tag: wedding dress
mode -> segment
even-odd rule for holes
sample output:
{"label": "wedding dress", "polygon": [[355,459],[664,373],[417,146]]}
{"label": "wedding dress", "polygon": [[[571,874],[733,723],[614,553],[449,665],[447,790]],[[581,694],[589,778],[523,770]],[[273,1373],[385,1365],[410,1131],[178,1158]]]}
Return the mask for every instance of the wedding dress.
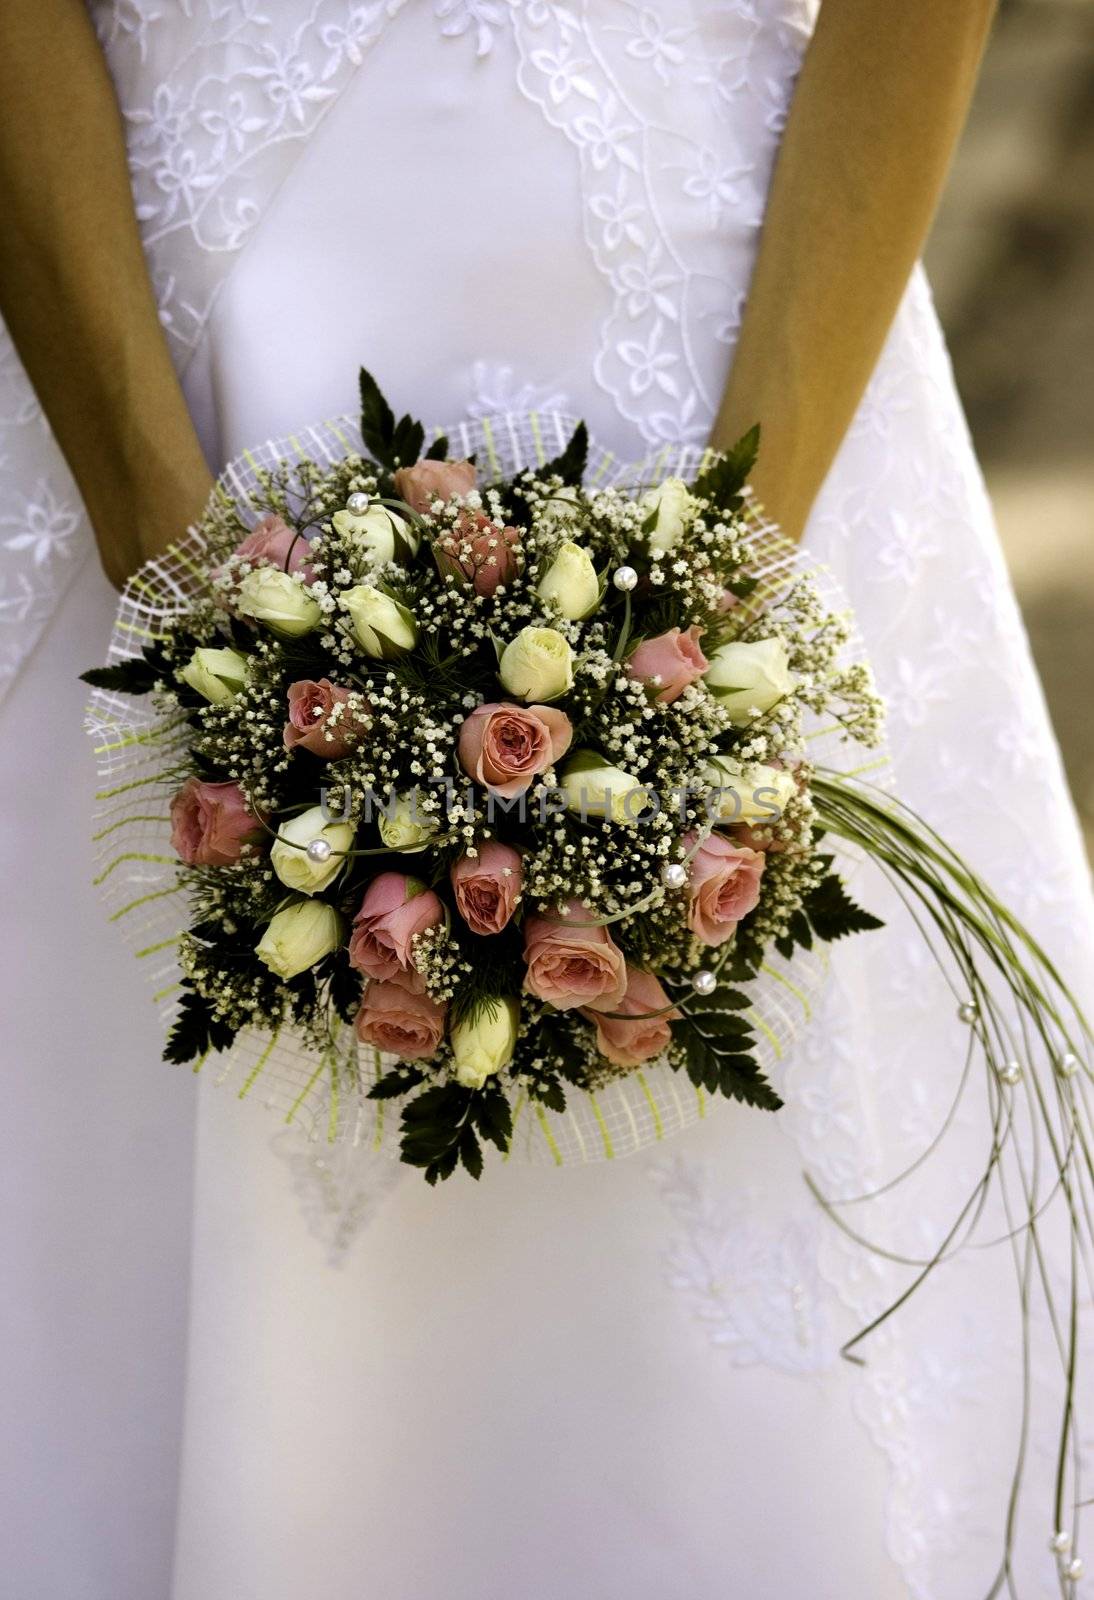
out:
{"label": "wedding dress", "polygon": [[[864,1347],[865,1368],[841,1361],[838,1347],[909,1280],[834,1228],[801,1181],[804,1166],[835,1196],[874,1188],[915,1159],[944,1120],[965,1050],[954,998],[883,885],[863,871],[856,892],[890,923],[837,956],[825,1003],[784,1074],[787,1109],[775,1118],[724,1104],[670,1143],[621,1162],[553,1171],[512,1162],[434,1191],[389,1161],[309,1144],[202,1076],[191,1209],[192,1085],[163,1065],[137,965],[104,926],[90,886],[89,797],[72,675],[101,657],[110,605],[75,498],[10,350],[4,358],[3,666],[12,682],[0,729],[25,763],[5,767],[5,981],[22,1018],[12,1037],[9,1228],[18,1222],[13,1329],[17,1471],[5,1491],[21,1600],[288,1600],[307,1594],[370,1600],[723,1600],[979,1600],[995,1577],[1020,1418],[1021,1334],[1009,1251],[962,1254]],[[211,461],[350,407],[361,360],[400,406],[433,421],[555,403],[580,414],[619,457],[706,436],[732,355],[778,140],[815,13],[805,0],[559,4],[538,0],[98,0],[92,8],[124,112],[138,210],[167,335]],[[806,535],[850,592],[888,708],[899,790],[978,867],[1075,974],[1090,970],[1094,937],[1081,844],[925,281],[917,271]],[[988,1125],[970,1103],[914,1186],[855,1223],[906,1253],[932,1253],[982,1165]],[[1014,1570],[1022,1599],[1059,1594],[1049,1539],[1054,1413],[1033,1427]],[[64,707],[42,740],[42,704]]]}

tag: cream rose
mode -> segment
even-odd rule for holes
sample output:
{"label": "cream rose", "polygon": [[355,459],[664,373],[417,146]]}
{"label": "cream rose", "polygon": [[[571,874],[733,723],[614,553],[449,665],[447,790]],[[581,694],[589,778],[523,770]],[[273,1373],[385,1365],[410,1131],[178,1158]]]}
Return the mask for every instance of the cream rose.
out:
{"label": "cream rose", "polygon": [[481,1089],[490,1076],[497,1074],[510,1060],[515,1046],[520,1004],[514,998],[499,998],[487,1002],[451,1029],[450,1038],[457,1081],[466,1088]]}
{"label": "cream rose", "polygon": [[[345,864],[345,853],[353,847],[354,829],[351,824],[327,820],[321,807],[315,806],[281,824],[270,853],[270,862],[278,879],[288,887],[308,895],[316,894],[330,883]],[[316,840],[321,840],[330,846],[330,854],[321,860],[313,860],[306,848]]]}
{"label": "cream rose", "polygon": [[747,724],[755,713],[765,713],[794,689],[797,681],[789,668],[786,646],[780,638],[769,638],[752,642],[731,641],[713,652],[704,680],[708,689],[728,712],[735,723]]}
{"label": "cream rose", "polygon": [[342,596],[342,604],[350,616],[356,639],[366,654],[377,659],[391,659],[413,648],[417,642],[417,627],[412,613],[403,605],[371,584],[361,584],[345,591]]}
{"label": "cream rose", "polygon": [[231,648],[200,647],[195,649],[190,660],[178,675],[187,685],[211,703],[221,705],[229,703],[243,687],[247,679],[248,667],[247,658]]}
{"label": "cream rose", "polygon": [[541,599],[553,603],[565,619],[580,620],[588,616],[597,606],[600,596],[600,583],[593,563],[588,553],[573,541],[567,540],[560,545],[550,566],[537,585],[537,592]]}
{"label": "cream rose", "polygon": [[372,503],[364,513],[356,513],[346,509],[336,512],[331,519],[333,527],[338,533],[352,537],[355,544],[378,565],[416,553],[419,541],[416,533],[408,521],[384,505]]}
{"label": "cream rose", "polygon": [[598,817],[625,824],[636,822],[650,802],[649,792],[632,774],[608,763],[593,750],[581,750],[568,762],[560,780],[560,786],[568,810],[578,813],[584,818]]}
{"label": "cream rose", "polygon": [[573,686],[573,652],[567,640],[555,629],[529,626],[524,628],[504,649],[499,666],[499,677],[506,690],[525,701],[549,702],[567,692]]}
{"label": "cream rose", "polygon": [[708,790],[706,805],[709,821],[726,823],[774,823],[798,790],[792,772],[762,764],[754,764],[743,767],[731,758],[715,757],[703,768],[702,779]]}
{"label": "cream rose", "polygon": [[640,504],[650,525],[647,531],[648,546],[652,555],[662,554],[674,548],[685,532],[695,512],[696,504],[684,481],[677,477],[669,477],[643,497]]}
{"label": "cream rose", "polygon": [[340,946],[342,933],[342,922],[336,909],[324,902],[301,898],[274,914],[256,948],[256,954],[277,976],[287,981],[313,966]]}
{"label": "cream rose", "polygon": [[414,790],[395,796],[395,802],[390,811],[382,810],[377,820],[379,832],[385,845],[394,850],[409,854],[423,852],[437,831],[438,823],[436,819],[423,815],[420,798]]}
{"label": "cream rose", "polygon": [[260,566],[248,573],[240,582],[235,608],[242,615],[251,617],[264,624],[277,634],[288,637],[301,636],[313,630],[323,616],[319,605],[307,592],[302,583],[288,573],[272,566]]}

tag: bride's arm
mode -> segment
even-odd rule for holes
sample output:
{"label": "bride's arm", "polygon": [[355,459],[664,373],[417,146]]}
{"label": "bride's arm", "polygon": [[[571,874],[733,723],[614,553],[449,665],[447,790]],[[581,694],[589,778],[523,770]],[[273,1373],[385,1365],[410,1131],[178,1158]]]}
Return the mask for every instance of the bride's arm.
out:
{"label": "bride's arm", "polygon": [[135,222],[119,113],[104,60],[82,0],[4,0],[0,10],[0,209],[4,235],[0,258],[0,311],[85,500],[107,574],[116,583],[180,532],[200,510],[211,482],[163,337]]}
{"label": "bride's arm", "polygon": [[764,433],[754,482],[765,507],[797,539],[862,396],[926,235],[969,102],[995,0],[823,0],[815,34],[806,54],[775,171],[738,348],[711,442],[727,446],[758,419]]}

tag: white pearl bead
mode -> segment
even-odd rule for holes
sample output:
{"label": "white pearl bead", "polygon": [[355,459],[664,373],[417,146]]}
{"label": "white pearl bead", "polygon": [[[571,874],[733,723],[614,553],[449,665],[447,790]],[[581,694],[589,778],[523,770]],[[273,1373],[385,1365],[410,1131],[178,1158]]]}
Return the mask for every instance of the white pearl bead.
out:
{"label": "white pearl bead", "polygon": [[977,1006],[971,1002],[964,1002],[958,1008],[957,1015],[960,1021],[967,1024],[971,1024],[977,1020],[979,1014]]}
{"label": "white pearl bead", "polygon": [[1083,1560],[1076,1556],[1068,1565],[1066,1569],[1066,1576],[1071,1580],[1076,1581],[1081,1578],[1085,1570]]}
{"label": "white pearl bead", "polygon": [[1066,1554],[1071,1546],[1071,1533],[1066,1530],[1059,1530],[1052,1537],[1050,1541],[1050,1549],[1056,1554]]}
{"label": "white pearl bead", "polygon": [[999,1070],[999,1078],[1008,1085],[1018,1084],[1022,1076],[1022,1066],[1016,1061],[1012,1060],[1005,1063]]}
{"label": "white pearl bead", "polygon": [[689,879],[686,866],[680,863],[671,862],[664,865],[661,871],[662,880],[665,886],[671,889],[678,889],[683,887]]}
{"label": "white pearl bead", "polygon": [[346,508],[351,514],[362,515],[369,509],[370,501],[368,495],[362,492],[355,492],[350,495],[346,503]]}
{"label": "white pearl bead", "polygon": [[1061,1076],[1065,1077],[1072,1077],[1078,1072],[1080,1065],[1079,1056],[1069,1051],[1063,1055],[1058,1064],[1058,1069]]}
{"label": "white pearl bead", "polygon": [[717,983],[716,975],[708,969],[700,969],[692,975],[691,981],[693,989],[700,995],[709,995],[715,990]]}
{"label": "white pearl bead", "polygon": [[638,576],[634,568],[626,565],[617,568],[613,575],[613,584],[619,591],[631,591],[636,587]]}
{"label": "white pearl bead", "polygon": [[328,840],[320,837],[312,840],[306,847],[306,855],[313,863],[326,863],[332,855],[332,847]]}

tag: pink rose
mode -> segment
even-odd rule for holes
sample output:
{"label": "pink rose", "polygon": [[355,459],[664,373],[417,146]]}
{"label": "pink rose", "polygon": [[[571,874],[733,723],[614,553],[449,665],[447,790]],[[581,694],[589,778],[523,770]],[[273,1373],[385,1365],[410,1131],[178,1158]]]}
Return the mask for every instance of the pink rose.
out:
{"label": "pink rose", "polygon": [[464,856],[451,866],[450,876],[458,911],[472,932],[485,936],[499,933],[511,919],[521,892],[522,880],[522,861],[519,851],[492,839],[480,847],[477,857]]}
{"label": "pink rose", "polygon": [[[652,974],[628,965],[626,969],[627,987],[622,1003],[613,1009],[628,1012],[627,1018],[605,1016],[593,1010],[585,1013],[596,1025],[598,1052],[620,1067],[635,1067],[659,1055],[669,1044],[671,1037],[670,1022],[681,1016],[678,1010],[664,1011],[670,1002],[659,980]],[[660,1011],[662,1015],[650,1015]]]}
{"label": "pink rose", "polygon": [[565,712],[545,705],[520,706],[507,703],[490,703],[479,706],[466,718],[459,732],[458,749],[460,763],[469,776],[500,795],[509,797],[524,793],[535,778],[552,766],[569,748],[572,738],[572,726]]}
{"label": "pink rose", "polygon": [[268,514],[262,518],[236,548],[235,556],[254,562],[265,562],[292,573],[303,570],[308,578],[314,574],[308,565],[309,543],[305,536],[299,535],[276,514]]}
{"label": "pink rose", "polygon": [[[718,946],[733,936],[738,923],[757,905],[765,859],[761,852],[734,844],[718,833],[711,833],[689,863],[690,897],[688,925],[699,940],[708,946]],[[690,851],[696,841],[694,833],[684,838],[685,848]]]}
{"label": "pink rose", "polygon": [[492,596],[500,584],[509,584],[519,571],[520,532],[517,528],[497,525],[483,514],[467,511],[461,515],[456,528],[442,536],[435,549],[438,565],[442,573],[450,573],[470,581],[478,594]]}
{"label": "pink rose", "polygon": [[368,724],[362,718],[369,710],[367,703],[358,693],[356,714],[342,713],[330,719],[335,707],[345,706],[352,692],[323,678],[319,680],[296,680],[288,689],[288,718],[284,730],[285,749],[301,747],[315,755],[331,760],[341,759],[360,741]]}
{"label": "pink rose", "polygon": [[443,1037],[446,1006],[408,986],[405,978],[396,977],[388,981],[369,981],[354,1023],[357,1036],[362,1043],[407,1060],[428,1059],[434,1055]]}
{"label": "pink rose", "polygon": [[669,704],[679,698],[686,688],[700,678],[710,664],[697,642],[703,629],[694,624],[684,633],[677,627],[640,643],[630,657],[627,665],[631,676],[641,680],[660,679],[660,687],[656,697],[660,703]]}
{"label": "pink rose", "polygon": [[401,974],[410,974],[414,987],[420,991],[421,985],[413,966],[412,938],[444,919],[443,907],[437,895],[416,880],[398,872],[381,873],[369,884],[361,906],[354,920],[349,945],[350,964],[373,979],[390,980]]}
{"label": "pink rose", "polygon": [[576,926],[572,923],[592,920],[590,911],[578,900],[568,903],[569,918],[530,916],[525,923],[525,989],[561,1010],[584,1007],[596,1010],[618,1010],[626,992],[627,976],[624,958],[605,926]]}
{"label": "pink rose", "polygon": [[432,503],[437,500],[447,501],[456,496],[466,496],[476,485],[476,469],[474,464],[466,460],[445,461],[433,460],[421,460],[413,466],[398,469],[394,475],[395,492],[416,512],[423,515],[429,513]]}
{"label": "pink rose", "polygon": [[227,866],[239,859],[244,844],[260,836],[263,831],[260,820],[250,808],[241,788],[234,782],[210,783],[193,777],[187,780],[171,802],[170,811],[172,845],[182,860],[190,865],[211,866]]}

